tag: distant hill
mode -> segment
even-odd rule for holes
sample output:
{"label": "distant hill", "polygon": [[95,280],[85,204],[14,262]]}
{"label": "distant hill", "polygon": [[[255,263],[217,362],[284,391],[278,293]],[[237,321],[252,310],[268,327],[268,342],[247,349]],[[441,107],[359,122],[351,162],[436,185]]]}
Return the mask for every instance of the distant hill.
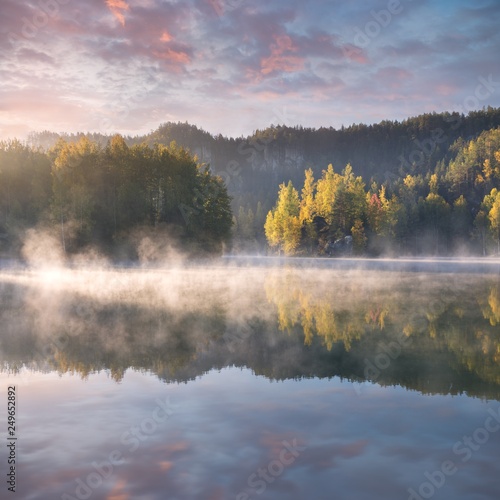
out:
{"label": "distant hill", "polygon": [[[129,145],[145,142],[150,145],[157,143],[168,145],[174,141],[198,156],[199,161],[210,164],[212,171],[222,175],[228,185],[229,191],[233,196],[245,198],[251,193],[261,193],[260,200],[264,203],[274,201],[278,186],[282,182],[290,180],[297,185],[302,184],[304,168],[311,167],[317,178],[330,162],[339,172],[347,163],[351,164],[356,175],[361,175],[367,182],[372,179],[380,183],[403,176],[408,173],[425,175],[433,171],[437,163],[450,158],[449,148],[459,137],[468,140],[476,137],[483,131],[500,126],[500,108],[489,107],[479,111],[473,111],[466,115],[458,113],[427,113],[398,122],[386,120],[374,125],[356,124],[338,129],[332,127],[315,129],[301,127],[271,126],[263,130],[256,130],[250,137],[228,138],[221,135],[214,136],[195,125],[169,122],[162,124],[154,131],[144,136],[124,137]],[[46,131],[30,134],[29,144],[48,148],[55,144],[61,134]],[[85,135],[104,146],[110,137],[103,134],[62,134],[63,139],[74,141]]]}
{"label": "distant hill", "polygon": [[[463,168],[454,161],[457,156],[472,161],[464,149],[470,141],[478,139],[482,133],[500,127],[500,108],[489,107],[465,115],[457,112],[427,113],[401,121],[386,120],[374,125],[356,124],[338,129],[332,127],[319,129],[273,125],[246,137],[230,138],[219,135],[215,136],[189,123],[165,123],[147,135],[123,138],[130,145],[141,143],[170,145],[173,141],[196,155],[199,162],[210,166],[211,172],[221,176],[226,184],[231,198],[235,224],[233,231],[236,251],[246,249],[263,251],[266,245],[263,228],[266,215],[275,203],[279,185],[291,181],[299,191],[304,179],[304,170],[311,168],[315,179],[320,178],[327,165],[332,164],[336,172],[341,172],[349,163],[354,174],[362,177],[367,189],[374,192],[384,185],[388,196],[394,194],[400,198],[404,178],[408,175],[414,176],[420,188],[419,196],[425,197],[431,175],[436,174],[440,193],[450,208],[460,195],[464,195],[469,211],[467,227],[462,230],[462,239],[467,240],[487,187],[498,187],[494,176],[479,187],[480,178],[471,186],[459,179]],[[31,134],[29,141],[31,145],[49,148],[62,136],[49,132]],[[87,134],[91,140],[105,146],[111,137],[101,134]],[[66,141],[77,141],[85,134],[62,135]],[[479,154],[474,161],[485,161],[485,154]],[[480,173],[482,164],[468,170]],[[407,241],[402,246],[408,250]],[[428,223],[420,216],[420,222]],[[454,246],[446,244],[443,248]]]}

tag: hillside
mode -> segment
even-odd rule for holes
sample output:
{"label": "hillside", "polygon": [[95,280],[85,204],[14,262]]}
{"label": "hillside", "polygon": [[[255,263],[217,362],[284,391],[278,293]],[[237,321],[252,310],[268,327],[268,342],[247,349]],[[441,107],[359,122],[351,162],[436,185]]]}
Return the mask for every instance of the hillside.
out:
{"label": "hillside", "polygon": [[[484,198],[496,185],[493,177],[481,186],[460,181],[456,159],[465,155],[464,149],[482,133],[500,126],[500,108],[488,108],[465,115],[458,113],[428,113],[399,122],[386,120],[374,125],[355,124],[340,129],[328,128],[315,129],[299,127],[271,126],[263,130],[257,130],[249,137],[231,138],[213,135],[187,123],[165,123],[145,136],[125,137],[126,142],[130,146],[144,142],[148,145],[161,144],[168,145],[173,141],[195,154],[199,162],[209,165],[211,172],[223,178],[231,198],[234,217],[233,240],[236,251],[265,251],[266,243],[263,227],[267,214],[275,202],[280,184],[290,182],[299,189],[304,181],[304,171],[310,167],[314,179],[319,179],[330,163],[338,174],[349,164],[354,175],[362,177],[366,192],[379,196],[382,186],[388,199],[394,195],[401,201],[403,181],[409,174],[416,190],[413,210],[425,212],[426,208],[418,203],[431,193],[429,186],[432,174],[437,174],[435,191],[449,207],[450,217],[453,205],[462,194],[467,205],[468,217],[459,235],[447,234],[441,245],[432,240],[429,245],[411,245],[407,242],[420,236],[405,228],[405,234],[393,235],[396,241],[369,241],[368,250],[377,254],[389,247],[405,253],[449,253],[471,238],[474,219],[480,211]],[[45,132],[29,136],[31,145],[48,148],[59,138],[58,134]],[[341,231],[331,229],[328,239],[351,234],[351,227],[344,226]],[[428,220],[419,216],[404,223],[411,226],[428,224]],[[104,146],[110,137],[93,133],[90,138]],[[470,251],[486,253],[486,240],[480,245],[476,240]],[[368,228],[368,213],[360,217],[365,232],[376,232],[375,227]],[[80,139],[81,134],[63,136],[69,142]],[[445,222],[450,230],[453,224],[461,223],[450,219]],[[475,161],[484,161],[483,155]]]}

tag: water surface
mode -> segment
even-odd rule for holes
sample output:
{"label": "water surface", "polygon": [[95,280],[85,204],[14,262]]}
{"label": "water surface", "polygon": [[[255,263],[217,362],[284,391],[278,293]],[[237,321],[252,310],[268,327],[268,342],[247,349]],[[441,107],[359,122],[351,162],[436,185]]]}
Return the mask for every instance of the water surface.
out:
{"label": "water surface", "polygon": [[[498,499],[500,412],[500,279],[491,274],[430,274],[372,270],[214,267],[171,270],[4,270],[0,276],[0,352],[2,387],[15,384],[18,392],[18,496],[27,499],[293,499],[404,499],[411,498]],[[1,450],[0,462],[7,464],[7,450]]]}

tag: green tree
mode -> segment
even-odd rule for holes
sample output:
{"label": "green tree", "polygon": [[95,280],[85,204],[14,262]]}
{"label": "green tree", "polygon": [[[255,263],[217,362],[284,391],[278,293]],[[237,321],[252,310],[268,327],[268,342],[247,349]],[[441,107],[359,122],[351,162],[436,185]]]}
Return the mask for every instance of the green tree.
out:
{"label": "green tree", "polygon": [[[200,243],[198,247],[218,252],[230,239],[232,223],[231,200],[222,179],[211,174],[209,167],[198,165],[189,152],[173,143],[168,146],[155,144],[152,148],[142,143],[129,148],[121,136],[113,136],[104,149],[84,137],[73,143],[59,142],[51,152],[53,185],[52,215],[61,225],[61,237],[63,248],[69,244],[71,251],[89,242],[105,242],[109,245],[138,226],[158,228],[171,227],[176,235],[180,235],[188,241]],[[69,234],[67,230],[68,224],[76,230],[76,234]]]}
{"label": "green tree", "polygon": [[48,206],[51,193],[51,168],[49,159],[42,151],[33,149],[17,140],[0,142],[0,223],[9,228],[30,226],[37,222]]}
{"label": "green tree", "polygon": [[402,184],[399,188],[399,198],[405,209],[407,230],[406,231],[406,248],[413,248],[414,253],[418,253],[418,242],[422,232],[422,227],[419,210],[419,202],[420,194],[424,192],[425,186],[422,176],[415,176],[407,175],[403,180]]}
{"label": "green tree", "polygon": [[359,255],[363,253],[366,247],[367,242],[367,238],[365,234],[364,228],[363,221],[357,218],[351,230],[351,234],[353,239],[353,250],[356,255]]}
{"label": "green tree", "polygon": [[347,164],[342,173],[335,195],[335,199],[333,203],[333,216],[334,220],[333,224],[338,227],[341,236],[349,234],[351,228],[354,224],[356,220],[363,220],[366,216],[366,200],[365,185],[361,176],[355,177],[351,164]]}
{"label": "green tree", "polygon": [[[384,214],[383,210],[382,203],[377,193],[367,193],[367,216],[368,224],[371,230],[376,234],[381,234],[382,230],[383,220]],[[385,187],[383,192],[385,197]]]}
{"label": "green tree", "polygon": [[461,139],[457,140],[455,144],[450,147],[451,152],[455,152],[454,158],[449,163],[446,177],[456,195],[464,194],[469,199],[480,199],[500,181],[500,128],[484,130],[476,138],[466,142]]}
{"label": "green tree", "polygon": [[487,240],[489,227],[489,223],[487,211],[481,208],[476,215],[473,225],[474,227],[473,231],[473,235],[480,243],[482,255],[486,257],[487,247]]}
{"label": "green tree", "polygon": [[252,210],[250,207],[247,211],[243,206],[239,206],[238,215],[236,219],[236,235],[240,240],[247,241],[255,239],[255,226],[254,215]]}
{"label": "green tree", "polygon": [[454,244],[458,247],[462,247],[466,245],[472,231],[472,218],[467,201],[463,195],[459,195],[461,196],[454,201],[451,214],[451,227]]}
{"label": "green tree", "polygon": [[422,218],[425,227],[431,239],[430,244],[430,248],[434,253],[439,254],[445,243],[449,225],[450,206],[446,202],[440,195],[431,192],[421,203]]}
{"label": "green tree", "polygon": [[[101,175],[102,180],[97,188],[96,201],[98,207],[99,215],[96,222],[99,234],[108,241],[111,241],[118,231],[122,229],[124,220],[130,223],[128,218],[123,217],[129,208],[127,203],[123,203],[122,197],[124,196],[128,182],[128,178],[131,167],[131,153],[129,148],[122,136],[116,135],[109,140],[103,154],[103,165]],[[134,205],[133,199],[137,200],[141,198],[139,195],[126,200]]]}
{"label": "green tree", "polygon": [[386,194],[386,190],[385,186],[381,186],[379,193],[371,196],[368,208],[368,218],[370,225],[377,236],[379,240],[377,246],[386,251],[391,250],[392,252],[394,244],[401,244],[406,235],[407,227],[407,221],[406,208],[394,193],[389,199]]}
{"label": "green tree", "polygon": [[229,244],[231,235],[231,230],[233,223],[231,208],[231,198],[228,194],[227,189],[221,177],[212,175],[207,167],[199,171],[198,178],[199,187],[195,190],[196,192],[194,204],[198,213],[195,220],[195,224],[190,228],[192,236],[204,243],[208,250],[220,252],[225,244]]}
{"label": "green tree", "polygon": [[[60,143],[54,152],[55,156],[52,169],[53,179],[53,195],[52,211],[54,219],[61,222],[61,241],[63,249],[66,250],[68,242],[74,248],[89,243],[94,222],[95,204],[95,189],[99,184],[98,179],[101,151],[98,145],[91,142],[87,137],[83,137],[76,143]],[[67,233],[66,228],[69,221],[73,229],[71,234]]]}
{"label": "green tree", "polygon": [[256,238],[259,239],[261,238],[262,230],[263,226],[264,227],[266,216],[265,210],[264,210],[262,202],[259,200],[256,207],[254,219]]}

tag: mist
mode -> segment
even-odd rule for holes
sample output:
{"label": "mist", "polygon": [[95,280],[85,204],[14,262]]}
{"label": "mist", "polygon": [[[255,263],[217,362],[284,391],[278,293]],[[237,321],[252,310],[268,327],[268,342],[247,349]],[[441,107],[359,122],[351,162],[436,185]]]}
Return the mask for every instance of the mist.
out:
{"label": "mist", "polygon": [[[298,470],[306,470],[303,489],[310,491],[317,471],[325,471],[324,456],[338,467],[349,467],[358,455],[363,463],[376,445],[377,461],[399,445],[402,434],[414,442],[405,461],[398,459],[399,468],[412,471],[423,422],[427,433],[450,419],[438,402],[449,401],[455,405],[453,425],[463,436],[463,405],[500,399],[500,280],[494,263],[433,259],[296,258],[252,256],[229,256],[195,259],[181,251],[174,238],[163,239],[144,228],[132,238],[139,260],[115,262],[95,248],[68,255],[61,251],[60,239],[50,231],[28,231],[23,247],[24,265],[0,268],[0,375],[17,387],[30,424],[21,426],[24,443],[23,467],[30,470],[30,479],[20,486],[46,496],[76,495],[85,484],[95,499],[108,499],[117,486],[131,495],[150,490],[160,498],[174,480],[180,498],[193,498],[193,484],[207,485],[227,498],[248,490],[248,477],[263,464],[275,463],[283,442],[299,442],[303,453],[297,460]],[[156,408],[173,397],[168,421],[153,426]],[[109,457],[117,449],[128,458],[107,476]],[[427,396],[438,414],[435,422],[428,418]],[[52,480],[40,486],[35,480],[42,470]],[[68,449],[63,466],[55,449]],[[377,438],[386,445],[390,438],[389,451],[378,448]],[[415,421],[413,434],[406,431],[410,417]],[[201,462],[202,473],[187,472]],[[54,452],[40,460],[48,447]],[[229,474],[233,480],[221,491]],[[471,421],[477,412],[465,411]],[[240,458],[250,450],[251,459]],[[392,460],[389,475],[395,475]]]}
{"label": "mist", "polygon": [[[275,379],[315,376],[346,378],[360,382],[374,378],[365,361],[385,346],[407,339],[401,346],[401,355],[373,381],[382,384],[401,383],[400,373],[407,373],[405,385],[423,391],[445,391],[453,378],[454,392],[472,387],[479,395],[496,391],[496,378],[484,371],[496,366],[497,346],[494,326],[500,319],[497,307],[499,285],[498,276],[463,273],[433,272],[433,266],[449,265],[447,261],[422,261],[334,259],[283,259],[278,263],[272,259],[254,258],[191,262],[175,251],[167,267],[151,257],[156,252],[164,256],[165,246],[158,249],[148,237],[140,238],[140,245],[146,249],[143,264],[132,267],[115,267],[97,253],[80,254],[70,263],[65,259],[39,260],[38,248],[48,249],[54,241],[50,236],[30,233],[24,252],[31,265],[23,269],[3,269],[0,276],[3,369],[9,371],[35,370],[79,373],[83,378],[94,372],[106,371],[119,382],[127,370],[147,370],[163,380],[180,381],[193,379],[213,369],[231,366],[252,367],[254,372]],[[487,337],[489,361],[477,364],[477,375],[455,377],[452,367],[457,362],[464,367],[478,363],[479,349],[469,338],[469,325]],[[436,370],[428,361],[426,352],[444,342],[453,354],[442,360],[445,379],[422,386],[420,382]],[[470,345],[470,352],[454,351],[464,342]]]}

